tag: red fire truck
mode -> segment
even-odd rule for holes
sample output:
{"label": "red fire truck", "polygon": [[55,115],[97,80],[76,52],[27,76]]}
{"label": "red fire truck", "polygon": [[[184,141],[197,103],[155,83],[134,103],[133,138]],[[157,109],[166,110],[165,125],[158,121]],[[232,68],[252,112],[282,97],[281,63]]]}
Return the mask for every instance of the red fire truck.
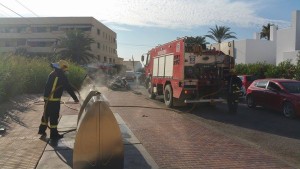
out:
{"label": "red fire truck", "polygon": [[[184,37],[154,48],[149,51],[146,56],[143,55],[141,59],[145,64],[145,74],[146,78],[145,85],[148,90],[150,99],[155,99],[156,96],[163,95],[165,103],[167,107],[183,103],[192,103],[207,102],[211,103],[224,101],[224,77],[234,66],[234,59],[231,55],[226,55],[222,52],[217,50],[206,50],[205,46],[193,43],[189,43],[191,37]],[[229,48],[233,48],[233,44],[228,44]]]}

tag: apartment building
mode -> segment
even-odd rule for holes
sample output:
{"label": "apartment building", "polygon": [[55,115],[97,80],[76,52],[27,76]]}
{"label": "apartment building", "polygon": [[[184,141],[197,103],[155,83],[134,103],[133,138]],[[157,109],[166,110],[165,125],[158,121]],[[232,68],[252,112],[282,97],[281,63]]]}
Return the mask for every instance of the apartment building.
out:
{"label": "apartment building", "polygon": [[91,52],[96,58],[93,62],[113,64],[118,64],[122,61],[119,57],[118,59],[117,50],[116,33],[100,22],[92,17],[33,17],[31,18],[0,18],[0,52],[13,52],[19,49],[26,49],[27,53],[42,54],[54,54],[56,50],[60,38],[65,36],[65,31],[75,29],[82,30],[96,41],[91,46]]}

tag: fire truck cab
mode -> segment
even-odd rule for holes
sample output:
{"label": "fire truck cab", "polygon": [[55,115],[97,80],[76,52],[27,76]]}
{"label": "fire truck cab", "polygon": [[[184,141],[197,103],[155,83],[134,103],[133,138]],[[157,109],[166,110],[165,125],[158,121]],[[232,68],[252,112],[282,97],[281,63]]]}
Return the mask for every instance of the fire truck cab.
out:
{"label": "fire truck cab", "polygon": [[162,45],[160,45],[152,49],[148,52],[146,57],[142,56],[142,62],[145,62],[145,77],[146,75],[145,85],[148,90],[149,96],[152,99],[159,95],[163,95],[165,103],[167,107],[172,107],[174,104],[207,102],[211,103],[224,101],[223,97],[224,95],[224,77],[234,66],[234,59],[232,56],[226,55],[223,52],[215,50],[206,50],[205,46],[193,43],[189,43],[189,37],[184,37]]}

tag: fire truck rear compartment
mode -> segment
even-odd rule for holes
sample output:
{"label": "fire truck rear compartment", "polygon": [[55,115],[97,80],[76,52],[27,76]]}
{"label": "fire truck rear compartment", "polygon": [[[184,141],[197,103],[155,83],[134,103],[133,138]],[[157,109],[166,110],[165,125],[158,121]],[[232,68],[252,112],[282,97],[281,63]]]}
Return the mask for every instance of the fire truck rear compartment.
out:
{"label": "fire truck rear compartment", "polygon": [[[208,64],[210,65],[204,64],[197,64],[193,66],[185,66],[185,81],[183,84],[183,91],[181,97],[184,98],[184,102],[186,103],[207,102],[217,102],[222,101],[224,100],[219,98],[224,98],[223,79],[224,74],[223,73],[224,71],[222,67],[219,67],[215,64]],[[197,82],[197,84],[193,83],[187,83],[190,82]]]}

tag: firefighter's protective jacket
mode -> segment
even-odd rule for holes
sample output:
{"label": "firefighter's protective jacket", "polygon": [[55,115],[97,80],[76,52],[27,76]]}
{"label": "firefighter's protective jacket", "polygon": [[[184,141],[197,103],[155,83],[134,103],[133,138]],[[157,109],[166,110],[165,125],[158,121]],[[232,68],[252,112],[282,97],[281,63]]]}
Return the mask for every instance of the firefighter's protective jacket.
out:
{"label": "firefighter's protective jacket", "polygon": [[242,86],[242,82],[240,78],[235,75],[231,75],[226,78],[226,82],[225,82],[227,86],[227,90],[229,94],[232,94],[240,92],[240,90]]}
{"label": "firefighter's protective jacket", "polygon": [[44,100],[47,101],[60,101],[62,95],[64,90],[66,90],[74,100],[74,101],[79,99],[77,97],[75,94],[73,89],[69,83],[69,82],[63,71],[60,69],[56,69],[50,73],[47,81],[46,84],[44,92]]}

